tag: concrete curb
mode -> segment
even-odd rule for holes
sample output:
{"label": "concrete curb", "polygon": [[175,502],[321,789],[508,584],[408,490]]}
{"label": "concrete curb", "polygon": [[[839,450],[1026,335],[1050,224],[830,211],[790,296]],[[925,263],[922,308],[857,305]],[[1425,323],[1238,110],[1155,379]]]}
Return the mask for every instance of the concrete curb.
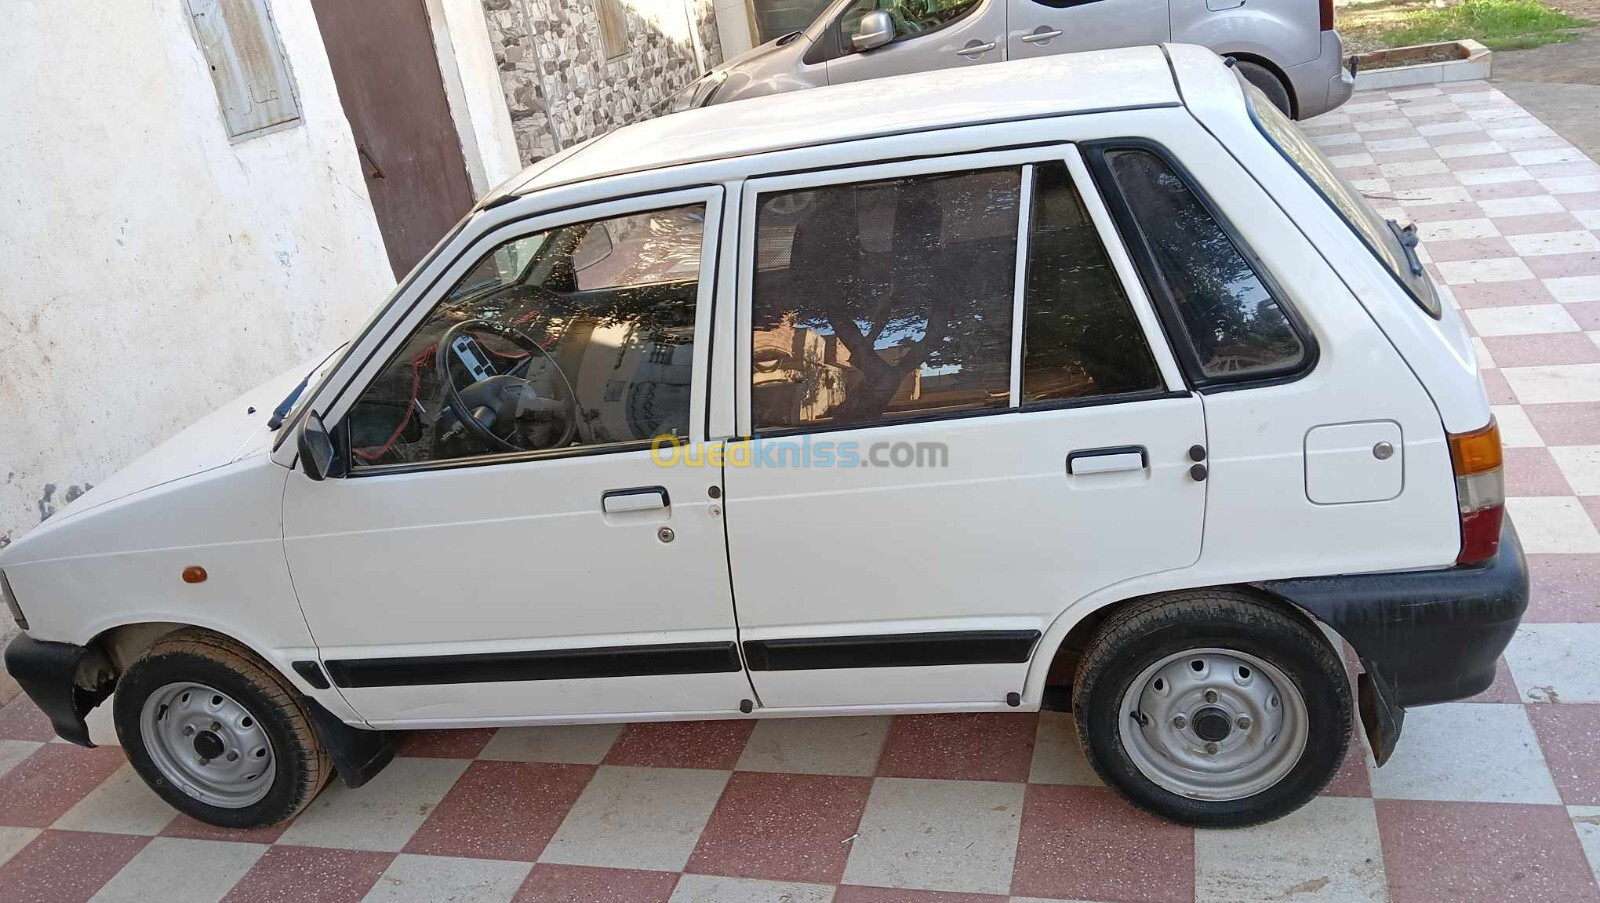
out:
{"label": "concrete curb", "polygon": [[[1354,90],[1387,89],[1406,86],[1432,84],[1489,78],[1492,69],[1493,51],[1475,40],[1467,39],[1437,44],[1396,48],[1360,55]],[[1363,67],[1368,59],[1415,50],[1454,45],[1461,49],[1460,59],[1366,71]]]}

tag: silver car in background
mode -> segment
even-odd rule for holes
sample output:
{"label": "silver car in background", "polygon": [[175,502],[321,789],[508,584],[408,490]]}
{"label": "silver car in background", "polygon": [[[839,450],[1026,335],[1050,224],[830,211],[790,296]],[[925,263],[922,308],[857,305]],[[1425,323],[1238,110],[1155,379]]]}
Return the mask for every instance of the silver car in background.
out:
{"label": "silver car in background", "polygon": [[1286,113],[1300,120],[1334,109],[1350,97],[1354,74],[1344,65],[1341,40],[1334,28],[1333,0],[857,0],[835,0],[804,30],[785,35],[729,60],[683,90],[667,106],[672,111],[781,92],[918,71],[929,71],[1054,54],[1170,42],[1202,45],[1236,60],[1239,71]]}

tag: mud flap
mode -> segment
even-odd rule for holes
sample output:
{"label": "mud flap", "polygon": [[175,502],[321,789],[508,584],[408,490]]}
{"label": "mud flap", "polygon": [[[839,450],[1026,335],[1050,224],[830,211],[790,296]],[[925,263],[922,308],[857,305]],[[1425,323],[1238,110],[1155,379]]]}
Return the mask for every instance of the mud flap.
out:
{"label": "mud flap", "polygon": [[1364,672],[1358,676],[1358,706],[1365,734],[1377,766],[1384,765],[1396,747],[1402,730],[1405,714],[1404,709],[1394,703],[1393,691],[1383,679],[1367,662],[1363,661]]}
{"label": "mud flap", "polygon": [[346,724],[313,699],[302,697],[314,726],[340,777],[348,787],[355,788],[362,786],[383,770],[395,756],[395,744],[392,732],[357,728]]}

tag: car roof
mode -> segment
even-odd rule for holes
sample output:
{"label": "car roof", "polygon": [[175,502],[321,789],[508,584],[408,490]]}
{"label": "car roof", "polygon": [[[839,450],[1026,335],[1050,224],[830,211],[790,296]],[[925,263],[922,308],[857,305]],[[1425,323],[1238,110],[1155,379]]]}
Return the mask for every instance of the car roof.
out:
{"label": "car roof", "polygon": [[909,74],[777,94],[678,113],[626,126],[566,151],[556,160],[540,161],[506,182],[487,203],[504,196],[519,196],[562,185],[679,165],[891,135],[992,122],[1182,104],[1164,47],[1146,46],[1071,54]]}

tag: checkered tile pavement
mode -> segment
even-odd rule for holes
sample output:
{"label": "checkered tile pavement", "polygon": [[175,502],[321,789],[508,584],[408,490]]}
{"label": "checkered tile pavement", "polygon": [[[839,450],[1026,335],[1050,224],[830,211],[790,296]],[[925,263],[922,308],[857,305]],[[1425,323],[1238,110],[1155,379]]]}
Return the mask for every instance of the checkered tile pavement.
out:
{"label": "checkered tile pavement", "polygon": [[1362,94],[1307,129],[1387,215],[1419,222],[1431,269],[1470,319],[1506,445],[1508,494],[1534,573],[1534,599],[1491,690],[1471,701],[1412,710],[1394,760],[1374,770],[1358,747],[1328,792],[1301,811],[1270,825],[1239,831],[1195,831],[1146,817],[1099,784],[1078,752],[1069,717],[1058,713],[575,726],[408,734],[395,764],[358,792],[334,785],[287,827],[241,832],[217,830],[175,815],[141,785],[114,746],[89,751],[54,741],[45,719],[24,699],[0,711],[0,902],[281,900],[853,903],[1321,899],[1600,901],[1600,361],[1600,168],[1486,83]]}

